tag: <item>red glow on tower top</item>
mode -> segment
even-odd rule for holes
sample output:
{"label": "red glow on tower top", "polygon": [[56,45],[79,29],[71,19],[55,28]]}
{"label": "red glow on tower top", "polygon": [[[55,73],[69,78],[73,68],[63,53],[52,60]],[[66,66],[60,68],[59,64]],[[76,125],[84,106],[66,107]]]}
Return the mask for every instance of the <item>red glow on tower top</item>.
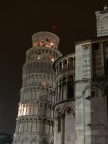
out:
{"label": "red glow on tower top", "polygon": [[51,30],[53,32],[55,32],[56,28],[56,26],[57,25],[53,24]]}

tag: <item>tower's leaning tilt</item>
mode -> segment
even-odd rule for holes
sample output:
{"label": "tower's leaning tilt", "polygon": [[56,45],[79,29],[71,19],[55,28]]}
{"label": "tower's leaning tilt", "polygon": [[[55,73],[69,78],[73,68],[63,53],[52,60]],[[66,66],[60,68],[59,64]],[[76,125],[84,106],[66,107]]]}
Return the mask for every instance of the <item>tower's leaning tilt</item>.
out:
{"label": "tower's leaning tilt", "polygon": [[23,79],[21,91],[20,98],[18,113],[16,125],[16,128],[14,136],[13,144],[27,144],[48,143],[53,143],[53,132],[54,134],[53,128],[54,124],[53,117],[53,110],[54,94],[55,92],[54,87],[55,73],[53,69],[53,65],[54,61],[60,57],[61,53],[58,51],[59,39],[55,34],[48,32],[39,32],[35,34],[34,34],[32,38],[33,45],[26,53],[26,61],[24,65],[23,66],[23,70],[22,79]]}

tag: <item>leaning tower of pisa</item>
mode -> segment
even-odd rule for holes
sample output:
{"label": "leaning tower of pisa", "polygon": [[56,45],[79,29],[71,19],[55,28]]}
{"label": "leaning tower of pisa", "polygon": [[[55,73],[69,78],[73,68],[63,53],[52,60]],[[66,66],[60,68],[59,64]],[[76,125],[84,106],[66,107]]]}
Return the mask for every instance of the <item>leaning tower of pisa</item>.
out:
{"label": "leaning tower of pisa", "polygon": [[23,78],[22,86],[20,94],[20,99],[18,111],[18,115],[16,121],[16,128],[13,141],[13,144],[52,144],[53,142],[53,124],[54,126],[53,119],[53,111],[54,93],[55,93],[54,89],[55,85],[54,86],[55,73],[53,69],[53,64],[55,60],[62,56],[62,54],[58,51],[59,39],[55,34],[48,32],[38,32],[32,36],[32,44],[33,42],[32,48],[28,49],[26,53],[26,61],[24,65],[23,64],[23,69],[22,80]]}

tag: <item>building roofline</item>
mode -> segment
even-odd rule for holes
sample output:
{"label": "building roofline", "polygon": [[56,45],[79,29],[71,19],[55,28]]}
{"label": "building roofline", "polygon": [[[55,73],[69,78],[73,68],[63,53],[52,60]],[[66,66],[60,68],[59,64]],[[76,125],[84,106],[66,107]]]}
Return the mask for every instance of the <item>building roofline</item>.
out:
{"label": "building roofline", "polygon": [[69,54],[68,54],[64,56],[59,57],[55,62],[54,61],[53,67],[55,71],[55,66],[57,62],[61,61],[61,60],[66,58],[67,57],[71,57],[73,54],[73,57],[75,57],[75,53],[71,53]]}
{"label": "building roofline", "polygon": [[103,36],[101,37],[95,37],[87,40],[77,41],[79,42],[74,42],[75,45],[83,43],[93,43],[97,42],[104,41],[108,40],[108,36]]}

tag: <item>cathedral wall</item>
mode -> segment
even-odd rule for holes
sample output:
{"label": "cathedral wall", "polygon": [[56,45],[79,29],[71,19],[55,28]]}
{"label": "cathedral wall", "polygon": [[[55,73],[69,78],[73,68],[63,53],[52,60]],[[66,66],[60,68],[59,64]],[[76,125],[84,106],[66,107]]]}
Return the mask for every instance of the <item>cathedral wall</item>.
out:
{"label": "cathedral wall", "polygon": [[74,102],[64,102],[66,103],[62,103],[56,106],[55,109],[55,115],[54,117],[55,121],[54,136],[54,140],[55,144],[71,144],[71,143],[75,144],[75,111]]}
{"label": "cathedral wall", "polygon": [[104,90],[103,85],[101,80],[102,76],[104,79],[104,60],[103,43],[98,43],[98,48],[96,43],[94,48],[94,43],[82,43],[77,45],[76,46],[76,56],[75,67],[76,65],[75,72],[76,72],[75,79],[75,98],[76,96],[75,102],[75,106],[76,112],[75,110],[76,118],[76,144],[102,144],[106,144],[107,123],[106,116],[107,111],[106,106],[106,98],[104,94]]}
{"label": "cathedral wall", "polygon": [[[91,48],[90,50],[91,45],[89,43],[85,43],[84,45],[80,44],[76,45],[75,51],[76,55],[75,64],[75,110],[76,128],[76,144],[86,144],[85,142],[85,131],[84,120],[85,122],[84,109],[85,109],[84,102],[83,92],[86,87],[91,85],[91,80],[90,82],[91,76]],[[87,144],[90,144],[90,134],[91,136],[90,128],[86,127],[86,131],[88,136],[87,141],[88,139],[88,143]],[[90,105],[89,103],[87,110],[88,108],[89,115],[87,117],[88,121],[90,121]],[[89,90],[86,94],[86,95],[90,95],[90,91]]]}

